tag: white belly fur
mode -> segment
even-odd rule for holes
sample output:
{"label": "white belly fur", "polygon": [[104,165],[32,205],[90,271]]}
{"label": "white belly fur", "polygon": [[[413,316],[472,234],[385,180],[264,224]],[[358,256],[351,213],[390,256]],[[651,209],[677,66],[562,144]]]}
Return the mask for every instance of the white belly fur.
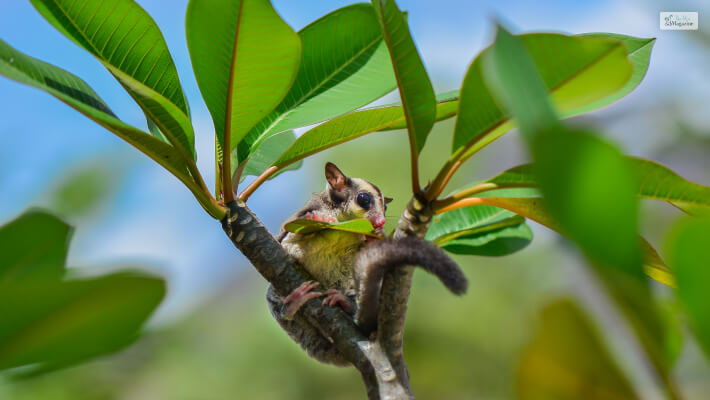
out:
{"label": "white belly fur", "polygon": [[312,277],[318,281],[326,288],[333,288],[345,290],[353,287],[353,272],[355,255],[364,242],[364,235],[331,230],[324,231],[308,234],[287,234],[282,241],[283,246],[289,254],[298,260]]}

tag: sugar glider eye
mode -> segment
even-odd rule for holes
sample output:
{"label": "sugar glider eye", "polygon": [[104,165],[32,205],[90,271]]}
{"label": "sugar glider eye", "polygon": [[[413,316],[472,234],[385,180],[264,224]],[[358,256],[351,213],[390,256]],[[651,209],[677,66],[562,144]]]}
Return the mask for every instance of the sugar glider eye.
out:
{"label": "sugar glider eye", "polygon": [[356,201],[359,206],[366,210],[369,210],[371,206],[372,201],[372,197],[369,193],[365,192],[360,192],[362,193],[358,193]]}

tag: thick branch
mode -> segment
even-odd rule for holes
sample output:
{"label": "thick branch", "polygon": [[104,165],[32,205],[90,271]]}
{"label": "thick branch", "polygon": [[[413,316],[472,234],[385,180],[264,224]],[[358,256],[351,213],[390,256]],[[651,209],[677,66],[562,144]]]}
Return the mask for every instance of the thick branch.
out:
{"label": "thick branch", "polygon": [[[382,284],[380,304],[386,304],[388,307],[381,307],[378,319],[378,341],[384,348],[396,374],[400,379],[400,383],[409,389],[409,374],[403,356],[403,337],[407,307],[414,267],[391,269],[385,273],[384,279]],[[394,234],[395,238],[410,236],[424,237],[428,229],[433,214],[430,203],[422,198],[414,196],[407,205]]]}
{"label": "thick branch", "polygon": [[[410,399],[408,379],[398,378],[396,372],[390,365],[387,357],[379,346],[373,345],[360,331],[351,318],[338,307],[322,307],[321,299],[315,299],[306,303],[299,311],[295,318],[304,318],[334,343],[336,347],[360,372],[367,389],[369,399]],[[249,260],[262,276],[271,283],[278,294],[283,295],[290,293],[302,283],[309,279],[306,273],[297,268],[288,255],[258,219],[244,204],[234,201],[229,203],[227,216],[222,220],[223,229],[233,243]]]}

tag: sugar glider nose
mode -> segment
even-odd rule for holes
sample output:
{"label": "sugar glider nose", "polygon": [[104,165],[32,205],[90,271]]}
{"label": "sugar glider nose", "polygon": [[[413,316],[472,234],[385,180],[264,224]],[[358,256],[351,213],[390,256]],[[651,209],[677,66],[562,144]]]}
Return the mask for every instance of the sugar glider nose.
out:
{"label": "sugar glider nose", "polygon": [[382,215],[377,215],[379,216],[374,216],[371,220],[372,223],[375,228],[379,228],[385,225],[386,221],[385,217]]}

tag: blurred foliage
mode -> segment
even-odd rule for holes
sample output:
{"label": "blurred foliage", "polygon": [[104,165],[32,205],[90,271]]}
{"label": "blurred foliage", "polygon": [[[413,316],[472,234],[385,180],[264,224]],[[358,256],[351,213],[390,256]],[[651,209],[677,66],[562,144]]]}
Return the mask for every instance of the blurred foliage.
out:
{"label": "blurred foliage", "polygon": [[570,300],[559,300],[546,306],[541,313],[541,325],[523,354],[518,375],[518,395],[521,400],[550,400],[603,399],[614,400],[637,399],[629,382],[625,379],[612,359],[591,323],[574,302]]}
{"label": "blurred foliage", "polygon": [[710,359],[710,302],[707,297],[710,292],[710,249],[707,242],[710,237],[710,219],[705,218],[701,219],[689,219],[682,221],[671,234],[668,247],[669,259],[676,275],[678,284],[678,296],[688,314],[698,340],[707,357]]}
{"label": "blurred foliage", "polygon": [[[33,382],[0,384],[0,396],[16,399],[208,398],[363,398],[360,380],[352,369],[339,370],[313,362],[291,343],[269,318],[263,302],[264,287],[251,275],[242,285],[176,325],[150,336],[133,350],[112,359],[42,377]],[[512,398],[514,367],[519,348],[525,342],[532,310],[565,273],[555,268],[542,269],[552,255],[531,249],[503,260],[466,259],[460,261],[476,278],[470,295],[462,300],[443,295],[440,287],[426,278],[417,278],[410,308],[406,352],[415,392],[424,398]],[[630,189],[632,179],[615,147],[585,132],[559,129],[542,144],[533,142],[532,153],[540,163],[539,176],[546,203],[567,233],[575,239],[638,331],[661,375],[666,376],[664,354],[672,360],[680,349],[676,314],[657,322],[651,290],[641,272],[636,230],[636,204]],[[34,368],[51,369],[115,349],[133,340],[135,331],[164,295],[162,281],[145,277],[142,286],[129,275],[116,274],[90,280],[60,281],[58,275],[28,285],[24,280],[34,280],[34,265],[21,255],[5,265],[29,266],[30,275],[0,294],[0,314],[5,318],[0,333],[0,368],[41,362]],[[561,302],[544,309],[541,327],[524,352],[518,389],[523,398],[634,397],[629,385],[605,350],[592,325],[572,303]],[[399,208],[391,207],[390,216],[397,215],[410,195],[407,182],[406,139],[401,132],[368,140],[362,150],[346,156],[344,148],[328,154],[353,165],[348,175],[369,177],[400,200]],[[693,256],[706,253],[707,226],[694,225],[678,234],[670,252],[683,277],[679,282],[680,297],[703,347],[707,349],[707,273]],[[588,87],[599,91],[592,104],[611,102],[615,91],[623,92],[641,80],[638,68],[650,53],[650,39],[635,42],[640,64],[628,64],[621,44],[601,40],[596,54],[613,56],[616,66],[604,65],[566,93],[571,98],[586,97]],[[535,80],[515,69],[528,65],[503,57],[498,65],[524,132],[540,128],[547,118],[544,97],[535,91]],[[66,214],[89,212],[108,188],[99,171],[85,171],[59,185],[54,194],[59,211]],[[187,106],[181,92],[176,99],[155,98],[159,106],[179,105],[175,112],[158,112],[140,104],[161,128],[169,125],[159,117],[175,117],[184,123],[183,131],[170,132],[190,155],[194,155]],[[48,90],[132,141],[141,134],[121,125],[99,102],[80,106],[68,90]],[[58,265],[62,273],[66,247],[51,246],[49,260],[35,263],[56,275]],[[518,217],[515,235],[524,245],[480,253],[491,255],[519,250],[530,240],[530,230]],[[456,238],[458,249],[487,243],[470,224],[461,228],[468,236]],[[424,152],[423,173],[429,176],[432,152],[439,152],[446,141],[436,140],[434,131]],[[29,242],[12,232],[6,235],[3,252],[12,256]],[[108,66],[123,84],[143,94],[145,85],[114,66]],[[429,122],[417,123],[415,148],[421,149]],[[146,145],[136,145],[154,156],[166,149],[145,137]],[[6,69],[17,75],[14,50],[5,47]],[[157,27],[134,7],[142,25],[155,37]],[[69,229],[44,229],[67,237],[50,242],[68,244]],[[584,58],[561,45],[557,51],[575,61]],[[68,88],[93,93],[76,78]],[[183,165],[169,165],[180,178],[185,176]],[[109,14],[106,19],[117,28],[124,22]],[[389,12],[401,17],[392,0],[386,2]],[[371,148],[400,149],[384,156]],[[214,20],[203,16],[198,22],[212,28]],[[395,59],[400,61],[415,48],[411,45]],[[506,54],[521,55],[526,51],[512,47]],[[74,27],[65,26],[64,32],[75,38]],[[69,10],[75,19],[87,18],[78,11]],[[66,24],[64,19],[49,18],[54,25]],[[614,85],[597,85],[600,76]],[[417,94],[403,86],[402,91],[410,97]],[[543,78],[560,72],[551,67]],[[397,30],[385,25],[391,35],[397,37]],[[5,271],[5,282],[16,278]],[[543,63],[549,61],[548,53],[542,52]],[[427,119],[434,119],[432,104]],[[151,99],[139,96],[138,101],[144,103]],[[32,66],[42,64],[26,58]],[[258,95],[248,100],[261,101]]]}
{"label": "blurred foliage", "polygon": [[533,156],[535,176],[539,183],[545,207],[585,255],[591,269],[603,285],[607,296],[615,303],[616,311],[634,329],[633,341],[639,345],[652,368],[652,378],[668,398],[678,398],[670,372],[670,366],[666,358],[664,333],[649,283],[644,275],[638,235],[638,202],[635,189],[636,179],[619,149],[591,132],[569,128],[559,122],[537,69],[525,49],[521,40],[499,26],[490,53],[484,60],[484,74],[491,83],[492,91],[518,121]]}
{"label": "blurred foliage", "polygon": [[115,351],[133,342],[137,337],[140,328],[165,296],[165,284],[162,279],[136,273],[116,273],[96,278],[63,280],[67,253],[73,229],[52,214],[39,210],[30,210],[0,229],[0,314],[2,318],[0,326],[0,370],[26,367],[15,372],[19,377],[56,369]]}
{"label": "blurred foliage", "polygon": [[89,215],[98,210],[114,192],[115,188],[122,177],[123,168],[115,168],[121,164],[102,159],[88,162],[82,164],[72,170],[65,171],[55,185],[45,196],[49,198],[45,202],[55,212],[65,218],[73,219]]}
{"label": "blurred foliage", "polygon": [[[269,314],[264,297],[266,283],[250,270],[235,285],[190,314],[184,321],[149,333],[134,346],[115,356],[27,381],[0,384],[0,397],[16,400],[185,399],[215,400],[228,398],[261,399],[363,399],[364,391],[356,370],[323,365],[311,359],[286,336]],[[450,296],[432,276],[420,273],[415,275],[405,340],[405,350],[415,392],[422,398],[468,399],[473,398],[503,399],[513,397],[515,367],[518,353],[526,339],[535,309],[546,301],[546,294],[560,289],[566,274],[561,259],[547,257],[545,249],[530,249],[509,257],[490,259],[466,257],[458,260],[467,275],[472,276],[468,295],[463,297]]]}

